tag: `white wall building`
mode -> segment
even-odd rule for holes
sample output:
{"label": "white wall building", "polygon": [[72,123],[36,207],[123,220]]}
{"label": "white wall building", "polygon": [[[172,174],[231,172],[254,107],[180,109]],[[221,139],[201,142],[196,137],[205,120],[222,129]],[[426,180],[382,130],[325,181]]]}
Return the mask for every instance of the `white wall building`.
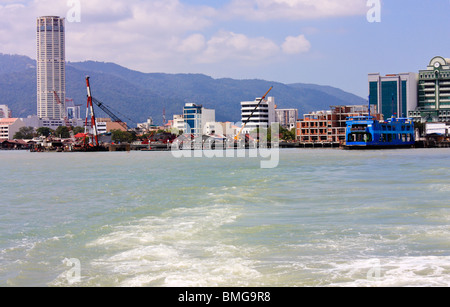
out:
{"label": "white wall building", "polygon": [[0,119],[3,118],[11,118],[11,111],[8,107],[7,105],[0,105]]}
{"label": "white wall building", "polygon": [[266,100],[262,101],[260,105],[252,115],[252,113],[259,102],[261,98],[257,98],[253,101],[245,101],[241,102],[241,119],[242,123],[247,123],[243,133],[248,133],[252,131],[261,126],[268,127],[275,122],[275,101],[274,97],[268,97]]}
{"label": "white wall building", "polygon": [[[29,116],[26,118],[20,118],[23,123],[28,127],[32,127],[36,129],[42,127],[46,127],[55,130],[60,126],[64,126],[66,125],[64,120],[62,119],[48,119],[44,118],[44,119],[40,118],[36,115],[31,115],[33,116]],[[77,127],[75,126],[84,127],[85,125],[85,120],[83,119],[71,119],[73,120],[69,120],[69,122],[72,126]]]}
{"label": "white wall building", "polygon": [[[56,16],[46,16],[37,18],[37,104],[38,118],[57,119],[62,119],[65,115],[66,82],[65,77],[65,28],[64,19]],[[55,96],[55,91],[58,97]]]}
{"label": "white wall building", "polygon": [[449,136],[450,130],[450,123],[427,123],[426,126],[426,135],[430,135],[435,134],[445,136]]}
{"label": "white wall building", "polygon": [[16,118],[2,118],[4,119],[0,119],[0,139],[12,140],[15,134],[16,133],[21,129],[19,128],[25,127],[25,125],[20,119]]}
{"label": "white wall building", "polygon": [[178,131],[183,131],[184,129],[184,120],[183,115],[173,115],[172,128]]}
{"label": "white wall building", "polygon": [[137,128],[143,130],[150,130],[154,124],[152,117],[149,117],[145,123],[141,123],[137,124]]}

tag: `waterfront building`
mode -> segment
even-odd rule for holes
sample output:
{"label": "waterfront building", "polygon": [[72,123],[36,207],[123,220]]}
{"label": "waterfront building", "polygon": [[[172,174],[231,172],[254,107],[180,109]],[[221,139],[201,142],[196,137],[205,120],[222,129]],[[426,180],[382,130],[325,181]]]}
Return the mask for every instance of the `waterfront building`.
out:
{"label": "waterfront building", "polygon": [[450,136],[450,124],[448,121],[447,123],[441,122],[429,122],[431,123],[426,123],[425,134],[428,135],[438,135],[447,137]]}
{"label": "waterfront building", "polygon": [[174,129],[174,131],[184,131],[184,119],[183,115],[180,115],[176,114],[178,115],[173,115],[172,125],[172,129]]}
{"label": "waterfront building", "polygon": [[280,126],[286,129],[290,130],[296,127],[296,123],[298,119],[298,109],[275,109],[275,121],[281,124],[280,125]]}
{"label": "waterfront building", "polygon": [[4,118],[0,119],[0,139],[7,140],[12,140],[14,136],[20,129],[20,128],[25,127],[25,124],[20,119],[16,118]]}
{"label": "waterfront building", "polygon": [[186,103],[183,112],[183,117],[184,123],[183,132],[187,134],[191,134],[195,136],[195,137],[203,135],[203,130],[208,122],[215,122],[215,110],[211,109],[205,109],[202,105],[198,105],[193,103]]}
{"label": "waterfront building", "polygon": [[[303,118],[297,122],[296,133],[296,137],[299,142],[308,144],[313,143],[327,143],[331,144],[336,143],[345,143],[346,134],[347,118],[354,116],[369,116],[368,107],[363,105],[359,106],[355,105],[356,106],[333,106],[328,110],[312,112],[308,114],[304,114]],[[382,115],[377,113],[376,106],[371,106],[371,110],[370,115],[375,117],[378,120],[383,119]]]}
{"label": "waterfront building", "polygon": [[66,91],[65,68],[65,28],[64,19],[56,16],[45,16],[37,18],[37,88],[37,114],[39,118],[54,120],[63,119],[66,111],[65,106]]}
{"label": "waterfront building", "polygon": [[3,118],[9,118],[13,117],[11,115],[11,111],[7,105],[0,105],[0,119]]}
{"label": "waterfront building", "polygon": [[81,106],[83,105],[77,105],[75,104],[73,99],[69,98],[67,99],[66,100],[66,116],[69,121],[72,125],[72,122],[76,122],[76,120],[81,119]]}
{"label": "waterfront building", "polygon": [[96,121],[98,134],[104,134],[109,133],[113,130],[127,131],[127,130],[121,123],[112,121],[111,118],[97,118]]}
{"label": "waterfront building", "polygon": [[269,97],[265,100],[263,100],[252,116],[252,113],[257,106],[261,98],[257,98],[253,101],[245,101],[241,102],[241,119],[242,123],[248,122],[247,123],[245,128],[242,133],[249,133],[254,130],[260,127],[268,127],[276,121],[275,116],[275,101],[274,97]]}
{"label": "waterfront building", "polygon": [[143,131],[149,132],[148,131],[155,127],[152,117],[149,117],[145,123],[141,123],[137,124],[137,128]]}
{"label": "waterfront building", "polygon": [[437,56],[432,58],[426,69],[419,71],[418,96],[418,105],[416,109],[409,112],[409,116],[417,122],[443,122],[450,121],[450,59]]}
{"label": "waterfront building", "polygon": [[390,74],[382,77],[379,73],[372,73],[368,75],[369,85],[369,96],[370,104],[376,106],[380,113],[383,114],[384,118],[397,117],[406,117],[410,111],[414,111],[417,107],[418,103],[418,74],[410,72],[408,73]]}
{"label": "waterfront building", "polygon": [[[36,115],[31,115],[26,118],[20,118],[25,124],[28,127],[32,127],[36,129],[42,127],[46,127],[55,130],[59,127],[62,126],[66,126],[65,121],[62,119],[54,119],[40,118]],[[77,127],[75,126],[84,127],[85,125],[85,120],[83,119],[77,119],[73,118],[69,122],[72,126]]]}

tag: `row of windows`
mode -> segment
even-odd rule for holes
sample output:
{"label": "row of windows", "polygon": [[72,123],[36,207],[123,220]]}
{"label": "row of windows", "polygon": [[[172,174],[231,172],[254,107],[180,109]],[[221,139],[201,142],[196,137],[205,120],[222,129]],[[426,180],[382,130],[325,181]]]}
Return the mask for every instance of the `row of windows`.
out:
{"label": "row of windows", "polygon": [[[389,143],[398,141],[407,142],[412,142],[414,139],[412,134],[381,134],[379,138],[379,142],[385,143]],[[372,136],[370,133],[352,133],[348,135],[347,142],[371,142],[373,141]]]}
{"label": "row of windows", "polygon": [[[395,126],[387,125],[381,125],[381,130],[384,131],[396,131],[396,127]],[[402,125],[401,127],[401,131],[408,131],[413,130],[413,127],[410,125]]]}
{"label": "row of windows", "polygon": [[37,32],[51,32],[49,31],[56,32],[64,32],[64,26],[60,25],[62,26],[55,25],[57,26],[46,25],[48,26],[41,26],[37,27]]}

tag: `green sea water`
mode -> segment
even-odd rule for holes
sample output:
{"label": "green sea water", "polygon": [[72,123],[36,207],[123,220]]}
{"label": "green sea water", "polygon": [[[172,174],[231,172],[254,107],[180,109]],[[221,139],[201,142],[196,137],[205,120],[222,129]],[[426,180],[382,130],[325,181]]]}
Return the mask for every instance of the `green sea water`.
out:
{"label": "green sea water", "polygon": [[224,286],[277,287],[306,286],[450,286],[450,149],[428,149],[365,151],[358,152],[329,149],[281,149],[278,166],[270,169],[262,169],[259,158],[176,158],[169,152],[43,153],[0,151],[1,186],[0,215],[0,286],[115,286],[119,287],[136,286],[165,287],[181,286],[220,287]]}

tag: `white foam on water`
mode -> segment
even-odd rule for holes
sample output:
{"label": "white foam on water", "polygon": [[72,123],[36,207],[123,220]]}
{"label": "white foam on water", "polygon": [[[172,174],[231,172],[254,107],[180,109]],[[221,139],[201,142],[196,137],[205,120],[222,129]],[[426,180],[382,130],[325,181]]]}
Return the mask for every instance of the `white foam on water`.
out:
{"label": "white foam on water", "polygon": [[[88,244],[88,248],[105,248],[105,256],[95,259],[91,263],[95,271],[104,271],[114,275],[119,276],[120,286],[202,286],[247,285],[249,280],[257,279],[261,274],[254,268],[256,261],[246,258],[246,247],[236,247],[224,234],[220,227],[233,223],[239,215],[239,210],[230,206],[213,205],[204,207],[172,209],[158,217],[153,216],[144,218],[129,225],[120,226],[114,231]],[[92,279],[92,283],[98,282]]]}
{"label": "white foam on water", "polygon": [[398,257],[375,259],[362,259],[341,263],[334,263],[329,271],[329,286],[384,287],[446,287],[450,286],[450,256],[421,256],[417,257]]}

